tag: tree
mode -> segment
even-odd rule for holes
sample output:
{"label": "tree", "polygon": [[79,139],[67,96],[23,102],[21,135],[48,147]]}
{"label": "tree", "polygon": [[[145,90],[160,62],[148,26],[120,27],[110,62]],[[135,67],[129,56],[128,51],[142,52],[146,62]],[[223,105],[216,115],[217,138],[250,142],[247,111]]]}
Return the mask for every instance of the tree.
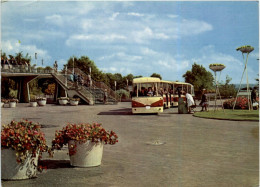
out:
{"label": "tree", "polygon": [[[104,75],[97,67],[94,62],[95,61],[90,60],[89,57],[85,56],[82,56],[79,58],[74,57],[74,68],[78,68],[85,73],[88,74],[90,73],[89,70],[90,66],[91,67],[91,76],[93,80],[98,81],[104,81],[105,79]],[[73,68],[73,57],[70,57],[67,64],[68,68]]]}
{"label": "tree", "polygon": [[186,82],[190,83],[194,85],[194,90],[196,95],[200,95],[200,93],[202,89],[206,89],[208,90],[213,88],[213,83],[214,79],[212,73],[208,71],[201,65],[196,64],[196,61],[192,66],[192,67],[191,71],[187,71],[183,76],[185,78],[185,82]]}
{"label": "tree", "polygon": [[236,89],[234,84],[229,84],[232,79],[233,78],[230,78],[227,74],[226,79],[226,80],[224,84],[220,83],[219,89],[220,91],[220,95],[225,98],[234,97],[236,93]]}
{"label": "tree", "polygon": [[[17,63],[20,64],[24,64],[25,62],[29,65],[31,61],[31,58],[28,53],[27,53],[25,57],[23,56],[22,51],[20,52],[15,54],[17,55],[14,57]],[[11,57],[10,54],[9,56]]]}
{"label": "tree", "polygon": [[[133,74],[130,74],[126,75],[124,78],[123,76],[123,81],[126,86],[127,87],[127,82],[128,80],[128,85],[132,85],[134,77]],[[129,88],[127,88],[127,89],[128,89]]]}
{"label": "tree", "polygon": [[160,79],[161,81],[162,79],[162,78],[160,74],[154,73],[149,77],[156,77]]}

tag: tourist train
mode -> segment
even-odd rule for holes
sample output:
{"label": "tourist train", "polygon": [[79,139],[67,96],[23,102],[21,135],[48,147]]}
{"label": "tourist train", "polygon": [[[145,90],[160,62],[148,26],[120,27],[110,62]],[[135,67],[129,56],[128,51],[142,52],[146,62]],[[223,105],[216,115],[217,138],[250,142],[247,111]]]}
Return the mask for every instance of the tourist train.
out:
{"label": "tourist train", "polygon": [[171,107],[178,106],[178,100],[180,96],[186,100],[184,92],[190,93],[194,97],[194,88],[192,84],[183,82],[171,81],[160,80],[159,78],[151,77],[142,77],[133,79],[132,103],[132,114],[139,113],[159,113],[163,112],[163,110]]}

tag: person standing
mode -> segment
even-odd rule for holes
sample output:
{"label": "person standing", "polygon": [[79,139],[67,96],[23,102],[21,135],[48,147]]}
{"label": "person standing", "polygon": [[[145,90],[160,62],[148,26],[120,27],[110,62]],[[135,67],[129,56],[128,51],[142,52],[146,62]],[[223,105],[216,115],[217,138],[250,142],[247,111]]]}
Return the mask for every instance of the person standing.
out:
{"label": "person standing", "polygon": [[108,97],[107,93],[107,89],[105,89],[104,94],[104,100],[103,101],[105,105],[107,102],[107,95]]}
{"label": "person standing", "polygon": [[191,106],[195,105],[194,99],[193,98],[191,94],[187,93],[186,92],[186,95],[184,91],[185,96],[186,96],[188,111],[188,113],[191,113]]}
{"label": "person standing", "polygon": [[202,96],[200,104],[202,108],[201,110],[202,112],[205,107],[205,111],[207,111],[208,103],[206,93],[206,89],[203,89],[202,94]]}

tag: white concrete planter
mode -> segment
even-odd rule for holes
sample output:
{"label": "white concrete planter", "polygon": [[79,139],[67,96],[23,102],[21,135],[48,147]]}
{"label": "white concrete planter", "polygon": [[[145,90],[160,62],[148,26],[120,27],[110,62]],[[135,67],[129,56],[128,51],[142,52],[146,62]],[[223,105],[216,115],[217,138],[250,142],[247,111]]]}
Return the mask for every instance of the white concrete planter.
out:
{"label": "white concrete planter", "polygon": [[12,108],[16,107],[16,102],[9,102],[9,107]]}
{"label": "white concrete planter", "polygon": [[101,165],[101,163],[103,152],[103,143],[96,143],[89,141],[88,141],[85,143],[80,143],[77,141],[72,140],[70,141],[69,142],[69,147],[77,145],[76,146],[76,152],[74,155],[70,156],[70,163],[72,166],[83,167],[92,167]]}
{"label": "white concrete planter", "polygon": [[59,102],[60,105],[66,105],[68,102],[68,100],[66,99],[60,99]]}
{"label": "white concrete planter", "polygon": [[70,100],[69,103],[70,101],[70,105],[75,106],[77,106],[79,102],[80,101],[76,101]]}
{"label": "white concrete planter", "polygon": [[1,107],[4,107],[4,104],[6,103],[1,102]]}
{"label": "white concrete planter", "polygon": [[46,104],[46,100],[38,100],[37,102],[39,106],[45,106]]}
{"label": "white concrete planter", "polygon": [[30,106],[32,107],[36,107],[37,106],[37,102],[36,101],[32,101],[31,103],[30,101]]}
{"label": "white concrete planter", "polygon": [[17,162],[16,159],[16,151],[11,149],[4,149],[2,150],[1,151],[1,179],[8,180],[14,180],[27,179],[31,178],[36,177],[37,172],[38,158],[39,154],[36,154],[36,157],[32,157],[32,156],[29,152],[25,153],[27,154],[27,158],[24,162],[23,164]]}

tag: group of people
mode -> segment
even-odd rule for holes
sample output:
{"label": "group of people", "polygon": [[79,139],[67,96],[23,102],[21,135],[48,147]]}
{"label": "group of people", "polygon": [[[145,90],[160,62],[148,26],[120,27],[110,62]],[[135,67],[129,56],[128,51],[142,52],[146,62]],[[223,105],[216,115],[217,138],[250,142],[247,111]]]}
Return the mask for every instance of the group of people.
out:
{"label": "group of people", "polygon": [[78,87],[79,85],[89,87],[93,86],[92,85],[92,81],[90,76],[85,77],[79,74],[73,73],[75,74],[70,74],[68,78],[68,80],[72,81],[73,82],[74,82],[75,87]]}
{"label": "group of people", "polygon": [[[145,87],[141,87],[141,90],[138,91],[138,96],[152,96],[156,95],[156,93],[155,89],[154,89],[151,87],[150,86],[147,90]],[[135,87],[133,92],[131,93],[131,97],[133,97],[137,96],[137,87]]]}

